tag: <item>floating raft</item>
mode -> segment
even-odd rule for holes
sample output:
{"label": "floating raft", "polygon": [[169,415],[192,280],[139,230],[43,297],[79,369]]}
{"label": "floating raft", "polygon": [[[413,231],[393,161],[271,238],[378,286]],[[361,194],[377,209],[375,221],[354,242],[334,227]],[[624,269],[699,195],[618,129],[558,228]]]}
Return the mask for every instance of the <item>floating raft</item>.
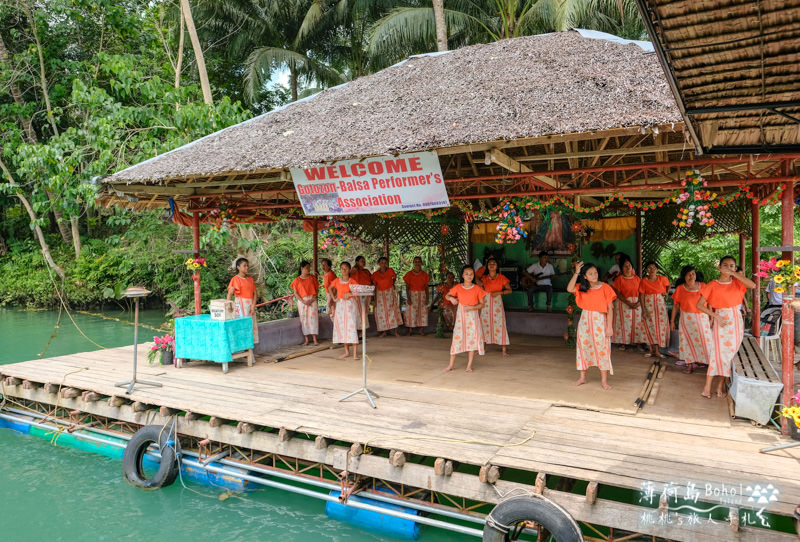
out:
{"label": "floating raft", "polygon": [[[208,454],[224,450],[241,462],[290,471],[300,476],[343,481],[364,490],[391,488],[397,497],[481,516],[508,495],[539,493],[561,505],[576,519],[608,537],[635,533],[677,540],[796,540],[796,536],[774,530],[792,528],[791,515],[800,500],[800,449],[760,454],[762,447],[789,442],[775,431],[728,417],[727,402],[700,399],[703,375],[683,375],[672,369],[660,374],[656,404],[634,406],[651,366],[634,353],[615,353],[614,391],[603,392],[596,381],[574,389],[574,352],[549,339],[514,336],[509,359],[492,352],[476,361],[476,373],[441,373],[446,361],[446,342],[432,337],[370,340],[370,387],[380,395],[375,411],[361,398],[339,402],[360,380],[360,361],[338,360],[340,348],[316,351],[274,363],[275,356],[262,356],[252,368],[240,363],[224,375],[216,365],[191,363],[184,367],[140,366],[139,377],[163,383],[162,389],[138,385],[128,397],[114,384],[129,377],[132,346],[1,366],[0,379],[7,406],[28,408],[73,423],[131,434],[145,424],[164,424],[176,418],[183,446]],[[691,485],[699,491],[697,508],[719,505],[739,521],[691,521],[691,510],[667,511],[679,505],[669,499]],[[748,489],[770,485],[778,490],[766,506],[748,502]],[[747,522],[762,507],[771,522],[772,531]]]}

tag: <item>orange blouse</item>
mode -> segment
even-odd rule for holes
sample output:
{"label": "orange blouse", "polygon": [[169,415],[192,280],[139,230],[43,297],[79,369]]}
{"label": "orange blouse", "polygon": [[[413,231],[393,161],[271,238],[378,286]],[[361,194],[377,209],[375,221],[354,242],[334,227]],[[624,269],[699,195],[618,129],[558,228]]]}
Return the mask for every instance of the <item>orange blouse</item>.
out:
{"label": "orange blouse", "polygon": [[396,280],[396,272],[391,268],[387,268],[386,272],[382,272],[379,270],[372,273],[372,281],[375,285],[377,290],[382,291],[388,290],[393,288]]}
{"label": "orange blouse", "polygon": [[409,271],[404,275],[403,280],[407,285],[409,291],[425,291],[430,278],[426,272],[422,271],[418,274],[414,273],[413,271]]}
{"label": "orange blouse", "polygon": [[612,285],[614,289],[618,292],[620,296],[625,298],[638,297],[641,279],[635,274],[630,277],[625,277],[620,274],[614,281]]}
{"label": "orange blouse", "polygon": [[364,285],[372,285],[371,273],[365,269],[353,269],[351,272],[351,278],[355,280],[357,284]]}
{"label": "orange blouse", "polygon": [[505,285],[510,283],[509,279],[502,274],[498,273],[494,279],[490,278],[488,271],[481,279],[485,292],[490,294],[496,292],[502,291]]}
{"label": "orange blouse", "polygon": [[717,280],[712,281],[701,288],[700,295],[706,299],[707,305],[713,309],[717,309],[735,307],[742,304],[747,287],[739,280],[732,276],[731,282],[727,283],[722,283]]}
{"label": "orange blouse", "polygon": [[451,296],[456,297],[461,305],[468,306],[474,306],[479,304],[480,302],[487,294],[483,289],[478,286],[473,284],[472,288],[466,288],[460,284],[456,284],[447,294]]}
{"label": "orange blouse", "polygon": [[331,270],[324,275],[323,280],[323,286],[325,290],[327,290],[333,280],[337,278],[337,275]]}
{"label": "orange blouse", "polygon": [[345,294],[351,293],[350,284],[359,284],[355,279],[351,278],[346,282],[342,282],[342,280],[338,277],[332,281],[330,287],[336,290],[336,296],[338,300],[344,299]]}
{"label": "orange blouse", "polygon": [[319,288],[319,283],[317,277],[312,274],[305,278],[299,276],[294,279],[290,285],[290,288],[296,292],[300,297],[315,296],[317,295]]}
{"label": "orange blouse", "polygon": [[669,289],[669,279],[666,277],[661,275],[657,275],[656,281],[652,281],[646,278],[641,279],[639,287],[639,293],[646,294],[666,294]]}
{"label": "orange blouse", "polygon": [[677,286],[672,296],[675,303],[679,307],[681,312],[692,313],[699,313],[701,312],[697,307],[698,302],[701,295],[702,288],[706,285],[703,283],[698,283],[700,289],[696,291],[690,291],[686,289],[684,284]]}
{"label": "orange blouse", "polygon": [[576,302],[579,307],[584,310],[600,312],[604,314],[608,312],[608,306],[617,296],[613,289],[607,283],[601,283],[600,287],[594,288],[591,287],[587,292],[582,292],[577,288],[575,292]]}
{"label": "orange blouse", "polygon": [[250,275],[243,278],[237,274],[230,280],[228,287],[228,291],[232,291],[236,298],[247,299],[255,299],[256,289],[254,280]]}
{"label": "orange blouse", "polygon": [[480,266],[475,272],[475,276],[478,278],[482,278],[486,273],[488,268],[484,265]]}

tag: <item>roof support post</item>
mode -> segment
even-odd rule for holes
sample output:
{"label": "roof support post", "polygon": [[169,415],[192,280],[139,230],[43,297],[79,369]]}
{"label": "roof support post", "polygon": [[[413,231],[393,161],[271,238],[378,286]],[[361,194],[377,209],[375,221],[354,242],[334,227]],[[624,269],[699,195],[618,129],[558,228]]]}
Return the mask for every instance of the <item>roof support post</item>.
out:
{"label": "roof support post", "polygon": [[739,266],[741,266],[743,270],[746,269],[746,256],[745,237],[744,232],[740,232],[738,237],[739,243]]}
{"label": "roof support post", "polygon": [[[199,213],[193,211],[192,216],[193,248],[194,252],[193,258],[198,258],[200,255],[200,220]],[[194,293],[195,315],[201,314],[201,297],[200,276],[200,272],[195,272],[193,276],[194,288]]]}
{"label": "roof support post", "polygon": [[[782,393],[782,401],[783,405],[789,405],[794,391],[794,310],[790,304],[794,294],[794,288],[791,284],[787,295],[783,295],[781,336],[782,352],[782,381],[784,385]],[[782,234],[782,246],[787,247],[794,247],[794,182],[787,182],[781,198]],[[784,436],[789,433],[788,418],[781,417],[781,429]],[[793,252],[790,250],[782,254],[783,259],[788,259],[794,264]],[[789,175],[790,164],[785,160],[782,165],[784,175]]]}
{"label": "roof support post", "polygon": [[319,250],[318,239],[318,219],[315,218],[312,222],[313,228],[312,240],[313,244],[313,268],[315,276],[319,277],[318,264],[318,254]]}
{"label": "roof support post", "polygon": [[759,255],[758,248],[760,245],[760,208],[758,204],[751,202],[751,277],[756,285],[753,292],[752,315],[753,319],[752,326],[752,334],[756,337],[760,336],[760,295],[761,279],[756,274],[759,270]]}
{"label": "roof support post", "polygon": [[635,253],[636,261],[636,268],[638,272],[643,275],[642,264],[642,217],[641,210],[637,209],[636,214],[635,236],[636,254]]}

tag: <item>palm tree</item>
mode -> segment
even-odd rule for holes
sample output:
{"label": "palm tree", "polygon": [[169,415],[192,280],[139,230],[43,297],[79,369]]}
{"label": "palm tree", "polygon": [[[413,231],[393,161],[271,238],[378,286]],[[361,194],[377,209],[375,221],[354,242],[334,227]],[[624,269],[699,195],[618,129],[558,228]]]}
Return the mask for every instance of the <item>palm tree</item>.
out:
{"label": "palm tree", "polygon": [[[448,32],[447,40],[452,48],[526,35],[565,30],[576,27],[593,29],[641,40],[646,34],[634,0],[448,0],[444,13]],[[390,63],[414,54],[436,50],[435,17],[434,8],[424,0],[424,4],[412,3],[394,9],[375,24],[370,35],[369,51],[372,56],[390,58]]]}
{"label": "palm tree", "polygon": [[339,84],[342,80],[341,75],[334,69],[326,65],[315,53],[316,35],[303,26],[309,14],[319,7],[317,1],[313,0],[204,0],[198,4],[209,21],[210,30],[231,36],[228,43],[229,54],[235,58],[247,55],[243,68],[245,96],[252,103],[276,69],[288,69],[292,101],[297,100],[300,83],[328,85]]}

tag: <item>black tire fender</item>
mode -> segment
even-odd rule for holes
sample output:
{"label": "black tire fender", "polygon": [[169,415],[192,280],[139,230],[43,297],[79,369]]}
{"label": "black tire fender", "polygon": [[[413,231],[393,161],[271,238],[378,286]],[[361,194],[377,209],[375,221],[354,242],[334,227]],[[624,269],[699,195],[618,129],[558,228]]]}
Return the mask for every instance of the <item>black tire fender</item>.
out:
{"label": "black tire fender", "polygon": [[[179,467],[176,454],[177,442],[171,445],[170,438],[172,431],[164,426],[150,425],[143,427],[132,436],[125,449],[123,457],[123,473],[127,482],[136,487],[147,490],[152,490],[171,485],[177,479]],[[145,477],[143,466],[143,458],[149,446],[155,442],[160,449],[161,459],[158,471],[150,478]]]}
{"label": "black tire fender", "polygon": [[486,522],[483,532],[483,542],[504,542],[509,540],[508,533],[518,524],[524,521],[531,521],[542,525],[552,536],[558,542],[583,542],[584,540],[580,527],[567,511],[557,504],[537,494],[527,496],[511,497],[499,503],[486,518]]}

